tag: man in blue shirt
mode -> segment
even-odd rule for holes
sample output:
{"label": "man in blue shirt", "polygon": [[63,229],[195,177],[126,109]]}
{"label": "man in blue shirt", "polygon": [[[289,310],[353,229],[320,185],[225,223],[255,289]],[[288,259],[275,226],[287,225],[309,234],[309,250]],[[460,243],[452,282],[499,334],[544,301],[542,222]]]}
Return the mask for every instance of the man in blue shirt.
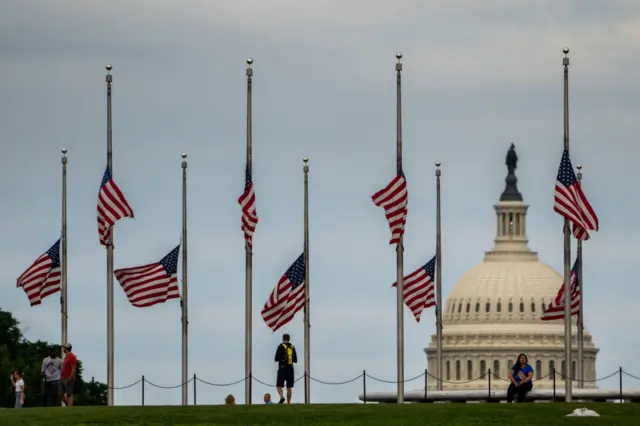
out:
{"label": "man in blue shirt", "polygon": [[512,403],[515,395],[517,402],[524,402],[526,394],[532,389],[532,383],[534,372],[533,368],[528,363],[528,359],[525,354],[521,354],[518,356],[518,360],[512,367],[509,376],[511,383],[507,391],[507,402]]}

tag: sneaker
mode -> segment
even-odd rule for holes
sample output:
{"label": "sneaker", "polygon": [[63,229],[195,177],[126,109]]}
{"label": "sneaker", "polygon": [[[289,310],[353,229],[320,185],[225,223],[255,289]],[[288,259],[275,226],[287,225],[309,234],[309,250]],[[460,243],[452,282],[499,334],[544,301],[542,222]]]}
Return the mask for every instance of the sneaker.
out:
{"label": "sneaker", "polygon": [[279,402],[279,404],[283,404],[285,402],[285,398],[283,397],[282,396]]}

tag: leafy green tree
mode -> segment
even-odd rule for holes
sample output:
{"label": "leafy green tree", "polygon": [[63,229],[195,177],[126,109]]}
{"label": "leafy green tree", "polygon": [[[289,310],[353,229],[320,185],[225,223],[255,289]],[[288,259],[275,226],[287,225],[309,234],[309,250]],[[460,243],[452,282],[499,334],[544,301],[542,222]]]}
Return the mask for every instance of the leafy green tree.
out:
{"label": "leafy green tree", "polygon": [[[0,308],[0,407],[14,407],[15,397],[10,381],[10,375],[15,368],[19,368],[23,372],[26,394],[25,407],[43,406],[43,379],[41,373],[41,366],[43,358],[49,355],[51,349],[61,352],[60,345],[53,345],[40,340],[33,342],[26,339],[21,331],[19,322],[11,313]],[[78,358],[77,375],[74,391],[75,395],[74,405],[106,405],[107,397],[107,385],[92,380],[86,383],[83,379],[83,368],[82,361]]]}

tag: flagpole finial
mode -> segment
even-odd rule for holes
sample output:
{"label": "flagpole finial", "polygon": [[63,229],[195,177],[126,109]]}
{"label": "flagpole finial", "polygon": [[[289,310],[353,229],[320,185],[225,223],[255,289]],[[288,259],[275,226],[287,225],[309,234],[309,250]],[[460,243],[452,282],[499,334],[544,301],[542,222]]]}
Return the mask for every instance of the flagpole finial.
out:
{"label": "flagpole finial", "polygon": [[247,65],[250,67],[251,67],[253,63],[253,59],[252,58],[248,58],[246,61]]}
{"label": "flagpole finial", "polygon": [[400,62],[400,60],[401,60],[403,56],[402,52],[398,52],[397,54],[396,52],[396,57],[398,62]]}
{"label": "flagpole finial", "polygon": [[308,163],[309,159],[310,158],[304,157],[303,160],[304,163]]}
{"label": "flagpole finial", "polygon": [[108,83],[112,83],[112,77],[111,72],[113,68],[114,67],[110,64],[107,64],[106,67],[105,66],[107,72],[106,77],[106,82]]}
{"label": "flagpole finial", "polygon": [[61,161],[63,165],[67,163],[67,149],[65,148],[63,148],[61,149],[62,155]]}
{"label": "flagpole finial", "polygon": [[404,55],[400,52],[399,52],[397,53],[396,54],[397,61],[396,66],[396,71],[398,72],[398,76],[401,74],[399,74],[402,70],[402,64],[401,60],[403,56]]}
{"label": "flagpole finial", "polygon": [[570,48],[567,47],[563,48],[564,57],[563,60],[563,64],[566,68],[569,64],[569,59],[568,55],[569,53],[569,49]]}
{"label": "flagpole finial", "polygon": [[440,177],[441,175],[441,171],[440,166],[441,168],[441,162],[437,161],[436,163],[435,161],[436,171],[436,177]]}
{"label": "flagpole finial", "polygon": [[186,168],[187,162],[187,154],[183,152],[181,155],[182,161],[182,167],[185,168]]}
{"label": "flagpole finial", "polygon": [[577,175],[577,179],[580,181],[582,178],[582,174],[581,169],[582,171],[583,166],[578,164],[576,167],[578,171]]}

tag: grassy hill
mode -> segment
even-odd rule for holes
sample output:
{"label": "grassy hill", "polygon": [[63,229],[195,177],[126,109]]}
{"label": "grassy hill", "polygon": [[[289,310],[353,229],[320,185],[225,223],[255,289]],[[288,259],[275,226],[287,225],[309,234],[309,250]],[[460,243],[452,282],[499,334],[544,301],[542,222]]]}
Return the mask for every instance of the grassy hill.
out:
{"label": "grassy hill", "polygon": [[[5,409],[0,411],[0,425],[194,425],[265,425],[278,426],[357,425],[377,426],[422,425],[562,425],[570,424],[591,425],[638,425],[640,416],[640,405],[632,404],[555,404],[450,404],[360,405],[320,405],[216,406],[178,407],[117,407],[27,408],[21,410]],[[600,413],[601,418],[565,418],[566,414],[583,405]]]}

